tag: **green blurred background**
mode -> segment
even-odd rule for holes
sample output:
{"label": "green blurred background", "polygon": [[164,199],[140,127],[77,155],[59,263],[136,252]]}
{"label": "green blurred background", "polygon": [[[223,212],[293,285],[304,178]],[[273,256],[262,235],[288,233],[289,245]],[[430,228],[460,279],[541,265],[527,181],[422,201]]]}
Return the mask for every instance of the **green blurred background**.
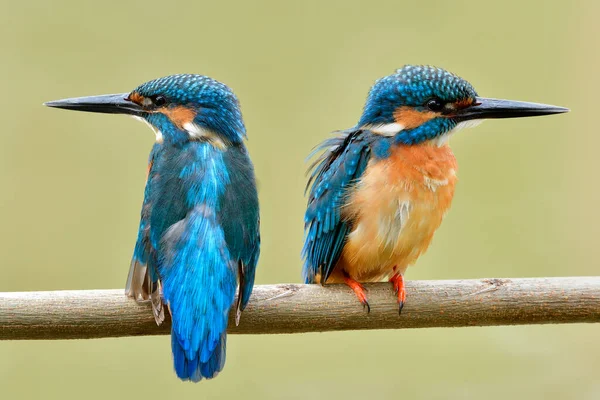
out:
{"label": "green blurred background", "polygon": [[[164,2],[1,1],[0,10],[1,88],[0,207],[1,291],[118,288],[124,285],[136,234],[145,178],[146,160],[155,135],[146,127],[127,118],[59,111],[41,107],[44,101],[66,97],[129,91],[143,81],[174,73],[190,72],[209,75],[230,85],[240,97],[250,139],[248,145],[257,170],[262,211],[262,251],[256,283],[300,282],[305,155],[331,131],[355,125],[372,81],[409,62],[442,66],[468,79],[485,96],[544,102],[572,108],[571,114],[554,117],[489,122],[456,135],[451,141],[460,165],[460,180],[453,206],[427,254],[408,273],[408,279],[598,275],[600,204],[597,114],[600,64],[598,2],[452,1],[340,1]],[[129,338],[81,341],[0,342],[0,398],[90,399],[149,398],[327,399],[336,398],[461,398],[600,399],[600,325],[558,326],[441,329],[264,336],[230,336],[227,367],[217,379],[195,385],[179,382],[172,370],[168,337]]]}

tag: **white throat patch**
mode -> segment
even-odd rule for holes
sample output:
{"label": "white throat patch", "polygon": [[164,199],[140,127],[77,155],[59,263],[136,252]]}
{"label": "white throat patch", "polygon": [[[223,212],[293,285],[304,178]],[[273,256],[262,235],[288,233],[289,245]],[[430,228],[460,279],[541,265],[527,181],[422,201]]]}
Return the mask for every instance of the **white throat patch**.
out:
{"label": "white throat patch", "polygon": [[[226,147],[224,142],[213,132],[209,130],[203,128],[193,123],[190,122],[183,125],[183,129],[188,133],[191,138],[200,140],[204,140],[221,149],[223,149]],[[156,138],[156,142],[161,143],[163,142],[164,137],[161,131],[156,128],[145,119],[141,117],[137,116],[131,116],[135,119],[143,122],[150,127],[155,134]]]}
{"label": "white throat patch", "polygon": [[477,126],[483,122],[483,120],[476,119],[478,120],[470,120],[461,122],[456,125],[453,129],[446,133],[437,137],[438,138],[432,139],[436,146],[441,147],[447,144],[451,135],[465,128],[469,128]]}
{"label": "white throat patch", "polygon": [[161,131],[157,129],[151,124],[148,121],[141,117],[137,116],[131,116],[136,120],[141,121],[148,125],[156,135],[156,142],[161,143],[162,143],[163,139],[163,135]]}
{"label": "white throat patch", "polygon": [[472,119],[474,120],[469,120],[458,123],[455,127],[451,132],[456,132],[462,129],[475,127],[481,124],[484,121],[481,119]]}

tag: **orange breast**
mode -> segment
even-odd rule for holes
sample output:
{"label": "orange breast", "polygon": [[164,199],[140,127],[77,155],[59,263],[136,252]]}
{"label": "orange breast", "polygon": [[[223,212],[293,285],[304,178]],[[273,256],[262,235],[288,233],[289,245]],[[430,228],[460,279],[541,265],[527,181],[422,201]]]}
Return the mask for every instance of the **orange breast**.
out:
{"label": "orange breast", "polygon": [[329,281],[339,281],[342,269],[357,281],[371,281],[383,279],[391,275],[393,267],[402,272],[426,250],[450,205],[454,192],[457,166],[455,158],[448,145],[439,146],[434,142],[426,142],[423,144],[410,146],[400,145],[393,148],[391,156],[383,160],[371,160],[361,180],[356,186],[344,211],[344,217],[354,221],[354,227],[349,236],[336,270]]}

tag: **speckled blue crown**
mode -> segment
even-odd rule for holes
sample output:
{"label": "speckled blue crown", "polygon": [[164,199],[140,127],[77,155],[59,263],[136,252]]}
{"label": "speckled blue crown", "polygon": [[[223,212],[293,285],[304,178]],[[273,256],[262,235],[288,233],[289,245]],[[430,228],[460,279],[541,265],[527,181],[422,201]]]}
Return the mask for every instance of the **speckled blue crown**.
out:
{"label": "speckled blue crown", "polygon": [[156,79],[142,84],[134,90],[143,96],[148,97],[159,93],[166,96],[172,101],[182,104],[188,103],[207,104],[213,104],[221,102],[229,102],[237,104],[238,102],[237,98],[231,89],[224,84],[206,76],[193,74],[177,74]]}
{"label": "speckled blue crown", "polygon": [[206,76],[193,74],[177,74],[156,79],[145,83],[137,87],[134,91],[145,97],[151,97],[159,94],[167,97],[169,102],[194,108],[198,113],[194,122],[223,135],[229,140],[235,142],[239,141],[246,133],[237,97],[229,87],[224,84]]}
{"label": "speckled blue crown", "polygon": [[373,85],[366,102],[363,114],[358,126],[369,124],[383,124],[393,122],[393,113],[400,106],[422,107],[429,99],[436,97],[445,102],[454,101],[476,97],[477,93],[469,82],[443,69],[431,66],[420,66],[406,65],[398,70],[393,74],[380,79]]}

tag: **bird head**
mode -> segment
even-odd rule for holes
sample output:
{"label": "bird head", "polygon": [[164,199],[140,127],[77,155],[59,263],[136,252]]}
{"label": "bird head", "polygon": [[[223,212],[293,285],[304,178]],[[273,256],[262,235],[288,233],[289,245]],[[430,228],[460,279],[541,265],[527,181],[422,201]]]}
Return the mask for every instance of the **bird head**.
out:
{"label": "bird head", "polygon": [[417,66],[407,65],[392,74],[377,81],[371,89],[358,126],[381,136],[394,137],[396,142],[409,145],[437,139],[440,144],[445,142],[449,134],[463,127],[476,124],[484,119],[495,118],[508,118],[536,116],[567,112],[567,108],[541,104],[479,97],[472,85],[463,79],[445,70],[430,66]]}
{"label": "bird head", "polygon": [[245,129],[238,101],[233,91],[225,85],[206,76],[189,74],[180,74],[161,78],[144,83],[129,93],[73,98],[48,102],[44,104],[51,107],[82,111],[130,115],[146,122],[154,129],[158,141],[180,142],[190,140],[205,140],[223,146],[229,143],[239,143],[245,135]]}

